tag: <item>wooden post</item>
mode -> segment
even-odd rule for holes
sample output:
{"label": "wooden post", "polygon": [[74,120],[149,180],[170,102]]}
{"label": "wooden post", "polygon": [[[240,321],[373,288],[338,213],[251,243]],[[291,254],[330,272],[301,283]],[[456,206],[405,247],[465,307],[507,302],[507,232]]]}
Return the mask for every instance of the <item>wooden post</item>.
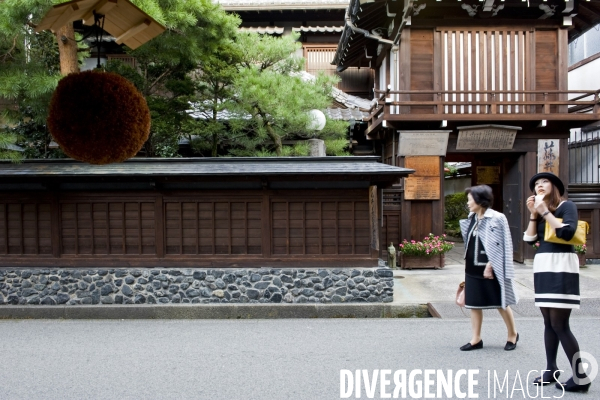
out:
{"label": "wooden post", "polygon": [[371,254],[379,254],[379,230],[380,230],[378,206],[378,190],[377,186],[369,186],[369,205],[370,227],[370,236]]}

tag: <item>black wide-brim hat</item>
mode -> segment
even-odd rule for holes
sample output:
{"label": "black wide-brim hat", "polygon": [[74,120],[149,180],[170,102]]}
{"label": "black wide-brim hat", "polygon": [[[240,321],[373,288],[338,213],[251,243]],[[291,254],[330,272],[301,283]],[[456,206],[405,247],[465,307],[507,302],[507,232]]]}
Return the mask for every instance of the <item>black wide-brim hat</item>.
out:
{"label": "black wide-brim hat", "polygon": [[558,189],[561,196],[564,195],[564,191],[565,191],[563,182],[555,175],[551,173],[547,172],[543,172],[535,175],[530,179],[529,186],[532,192],[535,192],[534,187],[535,189],[535,183],[537,180],[545,178],[551,181],[554,186]]}

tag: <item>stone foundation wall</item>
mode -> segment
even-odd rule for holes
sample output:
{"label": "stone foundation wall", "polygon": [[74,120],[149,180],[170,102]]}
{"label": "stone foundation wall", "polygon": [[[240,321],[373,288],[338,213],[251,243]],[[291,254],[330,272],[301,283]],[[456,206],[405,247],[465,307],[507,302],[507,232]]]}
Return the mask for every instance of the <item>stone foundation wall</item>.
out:
{"label": "stone foundation wall", "polygon": [[42,305],[133,304],[202,303],[337,303],[360,302],[391,302],[393,298],[393,272],[388,268],[352,269],[263,269],[88,269],[84,270],[66,269],[0,269],[0,305]]}

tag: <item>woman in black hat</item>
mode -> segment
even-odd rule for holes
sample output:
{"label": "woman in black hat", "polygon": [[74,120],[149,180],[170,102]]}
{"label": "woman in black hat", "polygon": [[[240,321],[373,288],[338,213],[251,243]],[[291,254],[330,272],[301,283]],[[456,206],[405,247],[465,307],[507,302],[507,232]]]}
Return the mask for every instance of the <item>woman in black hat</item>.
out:
{"label": "woman in black hat", "polygon": [[[545,172],[534,175],[528,184],[534,194],[527,199],[527,207],[530,213],[530,220],[523,241],[532,244],[539,240],[539,247],[534,258],[533,268],[534,272],[535,305],[539,307],[544,319],[544,339],[547,365],[541,376],[532,381],[537,385],[544,385],[556,381],[557,388],[562,388],[566,391],[588,391],[590,382],[586,375],[580,371],[579,344],[568,326],[572,309],[579,309],[580,303],[579,278],[579,264],[577,256],[572,245],[552,243],[544,241],[545,223],[556,229],[556,236],[567,241],[574,236],[577,225],[578,215],[576,206],[573,202],[563,200],[564,186],[562,182],[556,175]],[[571,364],[574,376],[562,385],[558,380],[560,373],[557,364],[557,355],[560,342]],[[562,222],[557,219],[562,217]]]}

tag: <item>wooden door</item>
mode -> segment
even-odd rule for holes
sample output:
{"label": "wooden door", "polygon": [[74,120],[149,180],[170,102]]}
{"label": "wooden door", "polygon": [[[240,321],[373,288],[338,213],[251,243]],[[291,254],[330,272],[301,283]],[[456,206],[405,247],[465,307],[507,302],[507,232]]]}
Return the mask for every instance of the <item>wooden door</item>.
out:
{"label": "wooden door", "polygon": [[522,237],[523,233],[522,220],[523,206],[522,202],[523,178],[523,156],[516,158],[505,158],[503,162],[503,212],[508,220],[513,246],[513,255],[514,261],[523,263],[524,259],[524,251]]}

